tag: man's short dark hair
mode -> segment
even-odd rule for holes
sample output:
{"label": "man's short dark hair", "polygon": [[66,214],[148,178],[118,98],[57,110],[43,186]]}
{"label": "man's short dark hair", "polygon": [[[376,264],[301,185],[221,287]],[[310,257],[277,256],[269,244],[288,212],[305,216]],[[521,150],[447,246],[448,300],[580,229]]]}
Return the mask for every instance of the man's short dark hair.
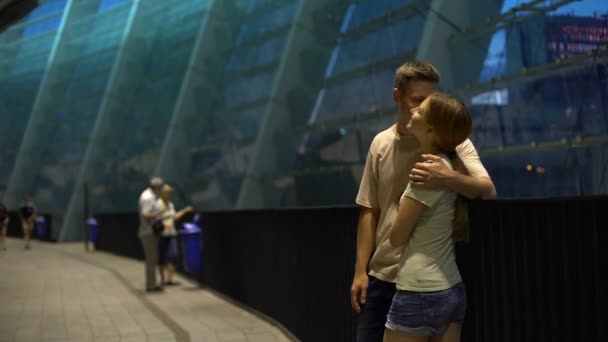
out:
{"label": "man's short dark hair", "polygon": [[430,63],[418,60],[414,60],[405,63],[396,70],[395,77],[395,83],[394,87],[402,91],[405,89],[410,81],[428,81],[436,83],[439,83],[440,77],[438,70]]}

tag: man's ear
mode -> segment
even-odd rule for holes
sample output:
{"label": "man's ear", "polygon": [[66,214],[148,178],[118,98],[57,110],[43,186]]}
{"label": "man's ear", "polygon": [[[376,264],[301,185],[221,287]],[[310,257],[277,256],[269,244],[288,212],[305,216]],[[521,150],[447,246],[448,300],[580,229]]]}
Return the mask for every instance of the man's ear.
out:
{"label": "man's ear", "polygon": [[400,90],[398,88],[394,87],[392,93],[394,102],[398,103],[399,101],[400,103],[401,94]]}

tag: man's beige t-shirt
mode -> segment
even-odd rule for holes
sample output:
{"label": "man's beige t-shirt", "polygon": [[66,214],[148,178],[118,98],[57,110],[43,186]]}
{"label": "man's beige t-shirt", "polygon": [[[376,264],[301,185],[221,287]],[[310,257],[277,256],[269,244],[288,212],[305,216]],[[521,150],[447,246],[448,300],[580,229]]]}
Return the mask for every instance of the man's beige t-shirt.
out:
{"label": "man's beige t-shirt", "polygon": [[[411,134],[400,136],[397,131],[398,126],[394,125],[376,135],[371,144],[367,158],[358,194],[356,198],[356,203],[361,206],[380,210],[380,216],[376,231],[375,250],[369,263],[369,275],[388,282],[395,282],[397,274],[401,249],[392,248],[388,239],[391,226],[397,215],[400,199],[409,181],[409,174],[414,165],[420,158],[419,144],[416,138]],[[464,143],[455,149],[472,176],[483,177],[489,177],[471,141],[467,139]]]}
{"label": "man's beige t-shirt", "polygon": [[[444,290],[448,289],[462,281],[456,262],[454,252],[454,243],[452,239],[453,223],[457,193],[447,189],[428,189],[413,187],[410,181],[401,199],[408,197],[423,204],[427,207],[417,220],[415,227],[407,243],[403,248],[396,282],[398,290],[405,290],[423,292]],[[443,162],[452,170],[451,162],[443,156]]]}

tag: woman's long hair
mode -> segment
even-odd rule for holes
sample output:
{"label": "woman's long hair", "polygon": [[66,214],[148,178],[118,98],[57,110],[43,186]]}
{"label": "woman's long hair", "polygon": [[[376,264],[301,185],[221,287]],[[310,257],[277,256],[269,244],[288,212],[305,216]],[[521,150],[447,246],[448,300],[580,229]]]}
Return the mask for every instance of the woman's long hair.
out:
{"label": "woman's long hair", "polygon": [[[434,130],[438,147],[448,156],[455,170],[465,175],[469,175],[469,172],[461,159],[456,152],[456,147],[462,143],[470,136],[472,129],[472,121],[470,113],[461,101],[449,95],[441,93],[434,93],[428,97],[428,113],[425,113],[425,120]],[[466,241],[469,237],[469,223],[467,199],[460,195],[458,195],[455,206],[455,212],[453,224],[453,238],[457,241]]]}

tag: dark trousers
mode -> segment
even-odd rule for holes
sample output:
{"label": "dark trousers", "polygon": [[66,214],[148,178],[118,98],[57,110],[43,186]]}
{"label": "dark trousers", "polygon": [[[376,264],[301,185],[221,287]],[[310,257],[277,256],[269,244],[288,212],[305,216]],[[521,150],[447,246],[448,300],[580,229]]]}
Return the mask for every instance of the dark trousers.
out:
{"label": "dark trousers", "polygon": [[392,303],[393,297],[396,291],[396,287],[394,283],[386,282],[373,277],[369,275],[369,283],[367,293],[366,303],[362,307],[361,312],[358,318],[357,335],[356,342],[382,342],[387,316]]}

